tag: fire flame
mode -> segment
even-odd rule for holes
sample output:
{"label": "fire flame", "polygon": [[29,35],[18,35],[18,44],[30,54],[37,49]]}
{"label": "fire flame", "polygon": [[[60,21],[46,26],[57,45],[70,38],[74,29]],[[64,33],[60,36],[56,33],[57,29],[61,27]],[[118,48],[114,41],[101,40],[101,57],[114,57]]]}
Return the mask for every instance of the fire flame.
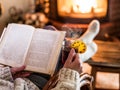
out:
{"label": "fire flame", "polygon": [[97,3],[96,0],[74,0],[73,3],[74,3],[73,6],[73,11],[77,13],[77,12],[84,13],[89,13],[93,10],[92,9],[97,7]]}
{"label": "fire flame", "polygon": [[108,4],[108,0],[58,0],[58,14],[62,16],[66,16],[78,18],[87,18],[100,17],[104,17],[107,13]]}

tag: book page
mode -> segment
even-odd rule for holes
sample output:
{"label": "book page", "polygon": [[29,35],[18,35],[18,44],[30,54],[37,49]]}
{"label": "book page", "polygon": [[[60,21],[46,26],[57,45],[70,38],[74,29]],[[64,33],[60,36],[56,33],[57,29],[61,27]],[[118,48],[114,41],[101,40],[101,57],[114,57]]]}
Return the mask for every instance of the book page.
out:
{"label": "book page", "polygon": [[27,62],[26,61],[27,67],[27,69],[38,72],[46,73],[47,74],[51,74],[52,71],[52,74],[55,68],[55,66],[57,62],[60,51],[62,44],[63,38],[64,40],[65,32],[59,31],[52,31],[48,30],[38,29],[39,30],[35,30],[32,41],[31,42],[31,43],[26,60]]}
{"label": "book page", "polygon": [[2,37],[2,39],[0,45],[0,63],[7,65],[14,66],[20,66],[24,64],[24,59],[25,61],[26,54],[28,50],[28,48],[30,44],[34,30],[34,28],[30,26],[17,24],[9,24],[4,33]]}

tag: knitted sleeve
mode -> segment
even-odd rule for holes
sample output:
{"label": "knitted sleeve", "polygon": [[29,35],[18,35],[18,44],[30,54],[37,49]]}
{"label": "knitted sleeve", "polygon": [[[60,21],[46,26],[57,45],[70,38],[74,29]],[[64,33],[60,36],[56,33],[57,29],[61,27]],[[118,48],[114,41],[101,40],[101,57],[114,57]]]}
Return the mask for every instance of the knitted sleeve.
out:
{"label": "knitted sleeve", "polygon": [[67,68],[62,68],[59,73],[58,83],[57,83],[56,87],[51,90],[80,90],[80,76],[78,72]]}
{"label": "knitted sleeve", "polygon": [[13,81],[12,75],[9,67],[0,67],[0,79],[11,81]]}

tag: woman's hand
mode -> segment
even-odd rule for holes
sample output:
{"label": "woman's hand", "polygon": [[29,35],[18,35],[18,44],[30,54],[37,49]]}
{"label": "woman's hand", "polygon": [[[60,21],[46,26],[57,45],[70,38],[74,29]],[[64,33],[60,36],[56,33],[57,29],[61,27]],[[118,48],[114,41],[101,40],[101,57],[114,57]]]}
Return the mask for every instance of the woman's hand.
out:
{"label": "woman's hand", "polygon": [[76,50],[72,49],[71,50],[66,61],[64,65],[65,68],[69,68],[77,71],[80,73],[82,72],[82,64],[80,59],[79,58],[79,54],[74,51]]}
{"label": "woman's hand", "polygon": [[20,67],[13,67],[11,68],[11,72],[13,76],[14,80],[16,78],[21,78],[19,77],[23,78],[28,76],[32,73],[30,72],[24,71],[24,70],[26,66],[24,65]]}

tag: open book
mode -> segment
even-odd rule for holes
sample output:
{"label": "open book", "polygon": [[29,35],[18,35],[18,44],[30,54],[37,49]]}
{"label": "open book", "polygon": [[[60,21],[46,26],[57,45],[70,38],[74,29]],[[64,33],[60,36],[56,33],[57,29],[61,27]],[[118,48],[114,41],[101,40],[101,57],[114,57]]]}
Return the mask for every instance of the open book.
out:
{"label": "open book", "polygon": [[26,65],[26,70],[43,73],[46,74],[51,75],[53,74],[56,67],[56,65],[58,61],[58,59],[62,45],[63,39],[64,41],[65,33],[64,31],[54,31],[37,28],[35,28],[31,26],[27,25],[17,24],[11,23],[13,24],[8,24],[8,25],[4,30],[1,37],[0,44],[0,63],[3,64],[15,67],[17,66]]}

